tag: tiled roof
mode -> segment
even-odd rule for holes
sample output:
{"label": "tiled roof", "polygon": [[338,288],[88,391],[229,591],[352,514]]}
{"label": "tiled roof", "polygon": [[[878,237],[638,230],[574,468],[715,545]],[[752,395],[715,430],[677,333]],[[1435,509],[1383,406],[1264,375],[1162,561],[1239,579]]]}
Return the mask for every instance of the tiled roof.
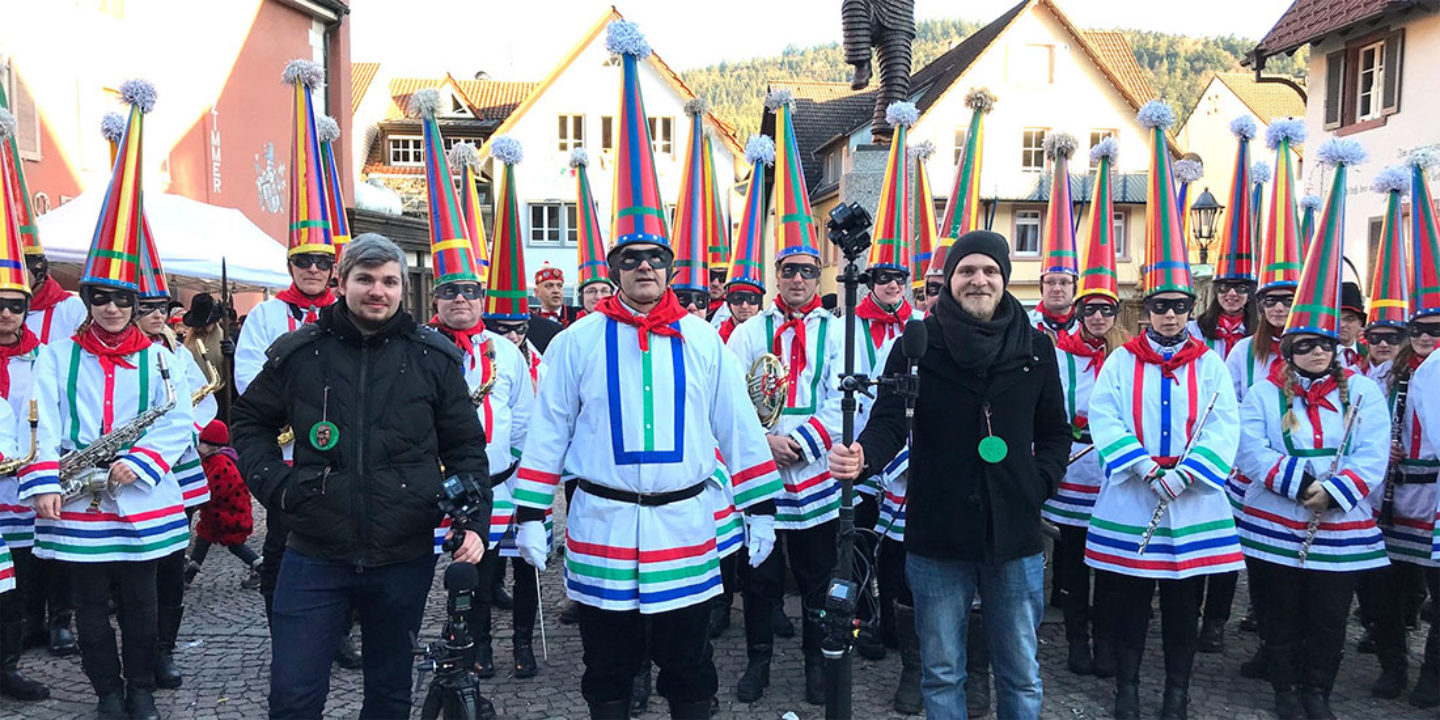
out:
{"label": "tiled roof", "polygon": [[484,80],[456,80],[446,76],[438,78],[393,78],[388,84],[391,101],[384,116],[387,120],[405,118],[410,95],[421,89],[452,86],[457,89],[462,100],[466,102],[479,120],[501,122],[538,87],[540,83]]}
{"label": "tiled roof", "polygon": [[1033,0],[1023,0],[998,18],[975,32],[911,76],[911,93],[920,93],[916,105],[922,115],[940,98],[985,50]]}
{"label": "tiled roof", "polygon": [[1378,16],[1390,9],[1410,6],[1414,4],[1413,0],[1295,0],[1253,51],[1262,69],[1264,57],[1290,52],[1335,31]]}
{"label": "tiled roof", "polygon": [[1251,111],[1258,119],[1267,124],[1278,118],[1304,117],[1306,108],[1306,101],[1303,92],[1288,78],[1277,78],[1272,81],[1257,82],[1253,73],[1243,72],[1231,72],[1227,73],[1216,73],[1216,78],[1232,91]]}
{"label": "tiled roof", "polygon": [[351,66],[352,114],[357,111],[380,67],[380,62],[353,62]]}
{"label": "tiled roof", "polygon": [[[795,101],[792,118],[807,186],[811,191],[818,190],[824,163],[815,153],[830,140],[870,120],[873,111],[877,89],[858,92],[851,90],[848,83],[797,81],[776,81],[769,84],[769,90],[789,90]],[[774,115],[767,112],[761,132],[773,136]]]}
{"label": "tiled roof", "polygon": [[1083,34],[1095,47],[1100,57],[1123,86],[1136,96],[1144,101],[1158,97],[1145,72],[1137,62],[1133,49],[1123,32],[1111,31],[1087,31]]}

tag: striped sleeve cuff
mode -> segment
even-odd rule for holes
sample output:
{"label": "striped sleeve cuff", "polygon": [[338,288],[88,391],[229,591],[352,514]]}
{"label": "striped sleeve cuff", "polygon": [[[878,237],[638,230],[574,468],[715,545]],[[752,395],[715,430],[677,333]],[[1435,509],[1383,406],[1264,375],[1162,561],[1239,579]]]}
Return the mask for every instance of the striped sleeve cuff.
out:
{"label": "striped sleeve cuff", "polygon": [[1178,468],[1158,474],[1158,475],[1150,481],[1152,488],[1158,493],[1173,500],[1181,494],[1194,482],[1190,473]]}
{"label": "striped sleeve cuff", "polygon": [[1179,468],[1191,476],[1192,480],[1197,480],[1219,491],[1224,491],[1227,479],[1231,472],[1231,466],[1223,461],[1219,456],[1206,447],[1197,445],[1181,464]]}
{"label": "striped sleeve cuff", "polygon": [[1150,459],[1149,455],[1134,434],[1129,434],[1100,450],[1101,457],[1104,462],[1104,469],[1107,479]]}
{"label": "striped sleeve cuff", "polygon": [[854,487],[855,491],[861,494],[871,496],[876,496],[880,494],[884,491],[885,483],[885,477],[881,474],[872,474],[865,478]]}
{"label": "striped sleeve cuff", "polygon": [[804,459],[807,464],[815,462],[825,457],[831,448],[833,443],[831,434],[815,417],[811,417],[790,433],[790,437],[800,446]]}
{"label": "striped sleeve cuff", "polygon": [[119,460],[126,463],[136,473],[138,480],[152,488],[158,485],[171,468],[159,453],[141,446],[133,446],[130,451],[120,456]]}
{"label": "striped sleeve cuff", "polygon": [[1304,468],[1300,458],[1289,456],[1281,456],[1267,474],[1265,478],[1265,486],[1274,493],[1284,496],[1293,500],[1297,499],[1301,488],[1304,472]]}
{"label": "striped sleeve cuff", "polygon": [[1347,512],[1354,508],[1360,500],[1369,494],[1371,488],[1352,470],[1346,469],[1333,477],[1322,482],[1322,486],[1340,507]]}
{"label": "striped sleeve cuff", "polygon": [[552,506],[556,488],[560,480],[560,474],[548,473],[522,465],[511,479],[513,500],[517,506],[543,510]]}
{"label": "striped sleeve cuff", "polygon": [[731,479],[733,502],[737,509],[744,510],[764,501],[773,499],[781,490],[783,486],[775,464],[773,460],[767,460],[759,464],[732,474]]}
{"label": "striped sleeve cuff", "polygon": [[43,494],[52,493],[60,493],[61,489],[59,483],[57,461],[34,462],[20,470],[17,476],[19,483],[19,489],[18,498],[22,500]]}

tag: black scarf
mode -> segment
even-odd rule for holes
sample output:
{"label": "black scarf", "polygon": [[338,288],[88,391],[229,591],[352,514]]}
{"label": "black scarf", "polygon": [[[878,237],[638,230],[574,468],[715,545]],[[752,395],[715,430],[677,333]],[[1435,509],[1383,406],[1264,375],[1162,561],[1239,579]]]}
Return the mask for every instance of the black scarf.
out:
{"label": "black scarf", "polygon": [[949,292],[941,292],[937,297],[934,313],[941,330],[939,343],[932,339],[932,345],[942,343],[960,370],[983,378],[1024,364],[1032,355],[1031,328],[1023,305],[1011,293],[1005,292],[992,318],[987,321],[981,320],[965,311]]}
{"label": "black scarf", "polygon": [[401,309],[368,336],[356,325],[346,304],[343,300],[321,309],[318,323],[322,329],[333,333],[344,342],[355,346],[378,345],[389,339],[413,332],[417,327],[412,317],[405,310]]}

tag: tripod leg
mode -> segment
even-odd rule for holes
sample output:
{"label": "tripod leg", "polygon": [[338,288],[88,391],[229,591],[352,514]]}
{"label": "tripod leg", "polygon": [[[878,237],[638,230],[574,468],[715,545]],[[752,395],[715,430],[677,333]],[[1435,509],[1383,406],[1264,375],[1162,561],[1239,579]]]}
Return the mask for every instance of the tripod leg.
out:
{"label": "tripod leg", "polygon": [[420,715],[420,720],[438,720],[444,696],[442,689],[437,685],[432,683],[427,693]]}

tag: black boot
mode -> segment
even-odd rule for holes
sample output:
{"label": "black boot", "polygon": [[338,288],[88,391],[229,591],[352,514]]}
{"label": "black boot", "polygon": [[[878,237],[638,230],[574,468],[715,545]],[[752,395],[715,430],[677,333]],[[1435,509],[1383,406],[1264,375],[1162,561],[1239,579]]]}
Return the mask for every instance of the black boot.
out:
{"label": "black boot", "polygon": [[1116,696],[1113,716],[1117,720],[1140,720],[1140,706],[1138,694],[1139,672],[1143,648],[1126,646],[1116,644]]}
{"label": "black boot", "polygon": [[921,681],[923,672],[913,607],[896,604],[895,630],[900,648],[902,667],[898,685],[892,703],[893,708],[898,712],[909,715],[919,714],[923,709],[923,698],[921,688]]}
{"label": "black boot", "polygon": [[351,670],[361,669],[363,665],[363,659],[361,653],[355,646],[353,639],[348,630],[337,647],[334,658],[334,662],[344,669]]}
{"label": "black boot", "polygon": [[1257,648],[1255,655],[1249,660],[1242,663],[1240,667],[1240,674],[1243,678],[1264,680],[1268,678],[1268,667],[1269,661],[1266,648],[1263,642]]}
{"label": "black boot", "polygon": [[1300,692],[1301,701],[1307,720],[1336,720],[1336,716],[1331,709],[1328,703],[1328,693],[1320,688],[1312,686],[1304,686]]}
{"label": "black boot", "polygon": [[977,718],[987,716],[991,709],[991,685],[990,656],[988,642],[985,636],[983,614],[971,611],[967,632],[967,679],[965,685],[966,703],[968,716]]}
{"label": "black boot", "polygon": [[1093,629],[1093,673],[1096,678],[1105,679],[1114,677],[1116,672],[1116,651],[1112,636],[1103,626],[1096,624]]}
{"label": "black boot", "polygon": [[492,641],[492,609],[490,605],[482,604],[473,607],[468,620],[475,650],[475,657],[474,664],[477,677],[483,679],[493,678],[496,674],[496,669],[494,663]]}
{"label": "black boot", "polygon": [[1409,700],[1412,705],[1421,708],[1431,708],[1440,706],[1440,632],[1436,628],[1436,619],[1432,617],[1419,676]]}
{"label": "black boot", "polygon": [[176,689],[182,686],[183,679],[181,673],[174,661],[173,656],[184,607],[161,606],[157,609],[158,621],[158,651],[155,668],[155,686],[161,689]]}
{"label": "black boot", "polygon": [[19,671],[18,666],[23,650],[24,620],[6,621],[0,628],[0,695],[22,701],[36,701],[48,699],[50,695],[48,688],[39,682],[28,679]]}
{"label": "black boot", "polygon": [[70,609],[57,612],[53,612],[49,624],[49,646],[52,656],[61,657],[77,654],[79,650],[74,633],[71,629],[71,622],[73,613]]}
{"label": "black boot", "polygon": [[532,637],[521,638],[517,637],[514,641],[513,647],[514,665],[514,679],[525,679],[535,677],[538,673],[538,668],[533,649]]}
{"label": "black boot", "polygon": [[99,696],[96,708],[96,712],[99,720],[127,720],[127,714],[124,694],[121,690]]}
{"label": "black boot", "polygon": [[818,650],[816,651],[806,651],[804,658],[805,700],[808,704],[820,706],[825,704],[825,690],[826,686],[824,662]]}
{"label": "black boot", "polygon": [[652,663],[647,656],[641,667],[632,680],[630,704],[630,712],[632,716],[644,713],[648,708],[648,704],[652,691]]}
{"label": "black boot", "polygon": [[1403,656],[1398,664],[1393,661],[1382,664],[1382,670],[1380,676],[1372,686],[1371,691],[1372,698],[1393,699],[1400,697],[1408,684],[1407,669]]}
{"label": "black boot", "polygon": [[591,720],[629,720],[629,700],[619,700],[617,701],[595,702],[587,701]]}
{"label": "black boot", "polygon": [[1299,692],[1293,685],[1278,685],[1274,688],[1275,696],[1275,712],[1279,720],[1305,720],[1305,709],[1301,701]]}
{"label": "black boot", "polygon": [[509,611],[513,609],[514,605],[513,597],[506,591],[503,582],[499,577],[501,573],[497,572],[497,578],[492,588],[492,606],[501,610]]}
{"label": "black boot", "polygon": [[1091,675],[1094,671],[1094,659],[1091,654],[1089,625],[1084,608],[1067,608],[1064,612],[1065,632],[1068,646],[1067,665],[1070,672],[1077,675]]}
{"label": "black boot", "polygon": [[1224,623],[1220,621],[1206,618],[1202,624],[1198,639],[1198,652],[1210,654],[1223,653],[1224,649]]}
{"label": "black boot", "polygon": [[866,660],[875,661],[883,660],[886,656],[886,649],[879,636],[878,628],[868,624],[861,626],[857,634],[854,646],[858,655]]}
{"label": "black boot", "polygon": [[159,720],[161,716],[155,704],[152,690],[146,689],[132,688],[127,693],[125,705],[129,720]]}
{"label": "black boot", "polygon": [[772,619],[774,636],[782,638],[793,638],[796,633],[794,625],[786,615],[783,606],[783,600],[774,604]]}
{"label": "black boot", "polygon": [[570,625],[578,623],[579,604],[573,601],[569,601],[559,616],[559,620],[561,624]]}
{"label": "black boot", "polygon": [[1188,706],[1188,691],[1186,687],[1167,685],[1163,695],[1161,712],[1160,716],[1161,720],[1187,720]]}
{"label": "black boot", "polygon": [[712,699],[702,701],[680,702],[669,702],[670,717],[674,720],[707,720],[711,719]]}
{"label": "black boot", "polygon": [[733,599],[733,593],[724,593],[716,598],[711,602],[708,626],[708,636],[713,639],[719,637],[730,625],[730,612]]}
{"label": "black boot", "polygon": [[773,602],[754,593],[743,595],[743,613],[747,652],[747,666],[736,686],[737,699],[744,704],[759,701],[768,685],[773,648]]}

